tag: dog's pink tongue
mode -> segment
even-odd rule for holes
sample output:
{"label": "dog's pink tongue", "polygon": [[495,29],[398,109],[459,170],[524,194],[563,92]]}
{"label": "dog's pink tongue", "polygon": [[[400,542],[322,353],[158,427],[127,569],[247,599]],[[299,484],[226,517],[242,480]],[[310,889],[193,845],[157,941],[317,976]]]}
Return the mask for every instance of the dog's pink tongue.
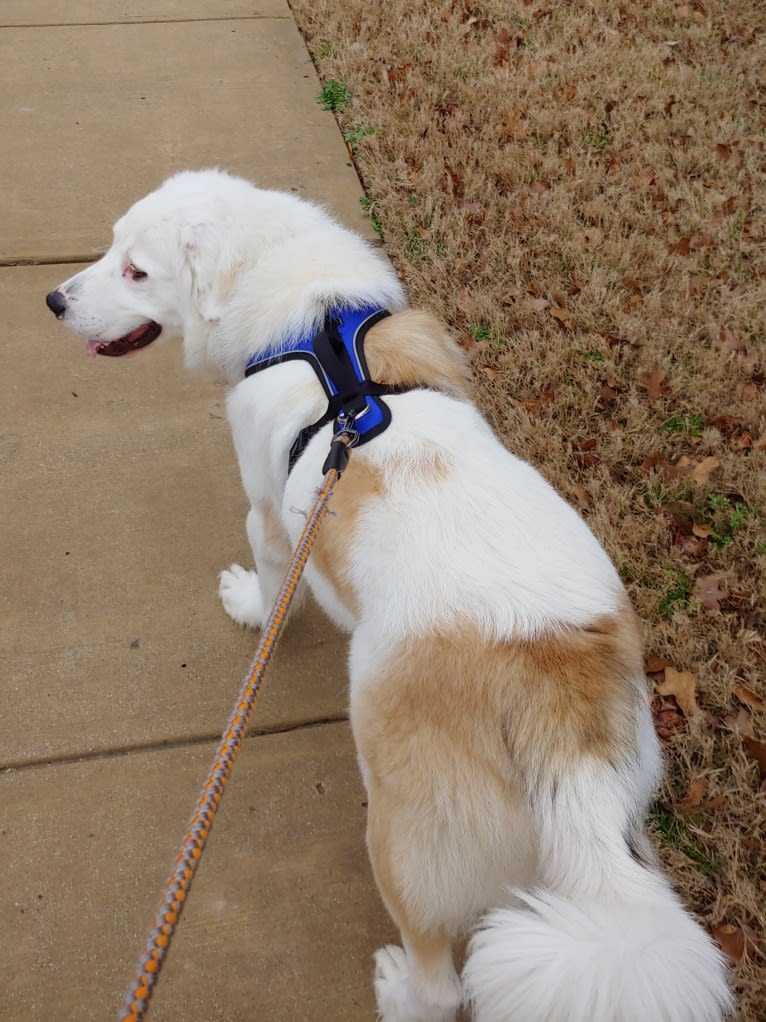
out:
{"label": "dog's pink tongue", "polygon": [[86,348],[88,356],[95,357],[98,355],[99,348],[103,345],[103,342],[96,340],[88,340]]}

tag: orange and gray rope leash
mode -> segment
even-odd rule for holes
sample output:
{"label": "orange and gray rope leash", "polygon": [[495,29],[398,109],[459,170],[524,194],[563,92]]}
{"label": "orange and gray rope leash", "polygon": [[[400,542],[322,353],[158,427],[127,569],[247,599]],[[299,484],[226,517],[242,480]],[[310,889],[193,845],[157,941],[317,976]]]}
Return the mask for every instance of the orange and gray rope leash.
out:
{"label": "orange and gray rope leash", "polygon": [[341,427],[334,435],[329,455],[323,467],[324,479],[292,556],[272,610],[262,632],[262,637],[211,766],[172,872],[166,883],[161,903],[137,966],[134,978],[125,994],[125,1004],[118,1017],[125,1022],[143,1022],[156,984],[234,763],[247,730],[249,718],[285,622],[287,613],[336,483],[346,466],[356,436],[351,429]]}

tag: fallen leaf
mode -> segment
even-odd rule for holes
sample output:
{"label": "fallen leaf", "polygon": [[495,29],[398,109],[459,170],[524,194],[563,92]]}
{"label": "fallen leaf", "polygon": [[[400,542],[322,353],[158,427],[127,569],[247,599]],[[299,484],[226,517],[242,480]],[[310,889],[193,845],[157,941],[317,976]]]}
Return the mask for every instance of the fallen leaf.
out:
{"label": "fallen leaf", "polygon": [[730,442],[731,447],[736,451],[742,451],[751,449],[753,446],[753,434],[748,430],[744,430],[735,436]]}
{"label": "fallen leaf", "polygon": [[690,672],[678,671],[668,665],[665,670],[665,679],[656,686],[656,692],[662,697],[673,696],[682,712],[687,718],[695,715],[698,711],[696,700],[696,679]]}
{"label": "fallen leaf", "polygon": [[712,527],[704,524],[700,524],[695,522],[692,526],[692,533],[699,538],[707,538],[713,533]]}
{"label": "fallen leaf", "polygon": [[539,399],[531,399],[522,401],[522,404],[529,414],[533,416],[537,415],[543,407],[553,401],[555,392],[552,388],[541,393]]}
{"label": "fallen leaf", "polygon": [[742,683],[737,681],[732,686],[732,691],[739,701],[748,706],[759,711],[766,711],[766,704],[748,687]]}
{"label": "fallen leaf", "polygon": [[713,152],[718,159],[725,161],[730,158],[732,151],[730,146],[719,142],[714,148]]}
{"label": "fallen leaf", "polygon": [[637,375],[636,380],[638,386],[646,390],[649,401],[653,401],[663,395],[668,393],[667,378],[667,374],[665,370],[655,365],[648,372]]}
{"label": "fallen leaf", "polygon": [[760,778],[762,782],[766,777],[766,742],[753,738],[748,735],[743,735],[742,740],[749,758],[754,759],[758,765]]}
{"label": "fallen leaf", "polygon": [[677,255],[687,257],[690,255],[691,247],[691,237],[682,237],[680,240],[670,247],[668,254]]}
{"label": "fallen leaf", "polygon": [[488,365],[485,365],[480,368],[482,372],[489,380],[493,381],[497,380],[500,376],[500,371]]}
{"label": "fallen leaf", "polygon": [[708,456],[701,461],[690,473],[690,478],[695,482],[704,484],[708,482],[712,473],[720,467],[720,462],[715,456]]}
{"label": "fallen leaf", "polygon": [[571,314],[566,310],[556,306],[551,306],[550,311],[551,316],[553,317],[564,326],[571,327]]}
{"label": "fallen leaf", "polygon": [[643,284],[639,279],[625,275],[622,282],[625,288],[633,292],[637,295],[641,295],[643,292]]}
{"label": "fallen leaf", "polygon": [[677,732],[684,730],[686,726],[686,719],[674,699],[665,699],[658,696],[651,702],[651,711],[656,733],[661,741],[669,742]]}
{"label": "fallen leaf", "polygon": [[700,464],[695,460],[683,454],[675,463],[669,463],[665,461],[659,463],[662,474],[666,480],[673,481],[687,476]]}
{"label": "fallen leaf", "polygon": [[702,805],[707,789],[707,781],[703,778],[693,778],[690,783],[688,790],[679,804],[679,807],[687,810],[697,808]]}
{"label": "fallen leaf", "polygon": [[724,954],[733,964],[737,964],[743,957],[751,958],[757,950],[757,939],[753,930],[746,926],[736,926],[731,924],[721,923],[711,929],[712,935]]}
{"label": "fallen leaf", "polygon": [[719,415],[712,420],[711,425],[717,429],[723,436],[728,438],[733,436],[740,430],[743,425],[743,421],[741,417],[729,415]]}
{"label": "fallen leaf", "polygon": [[722,590],[719,586],[722,576],[719,574],[710,574],[696,579],[692,588],[692,595],[699,599],[705,609],[712,610],[716,610],[720,609],[720,601],[728,595],[726,591]]}
{"label": "fallen leaf", "polygon": [[662,672],[668,667],[672,665],[667,660],[654,654],[650,654],[647,659],[646,668],[646,674],[652,674]]}
{"label": "fallen leaf", "polygon": [[699,538],[692,534],[687,534],[682,532],[678,532],[675,537],[674,544],[683,552],[685,556],[691,559],[700,559],[706,556],[708,549],[708,540],[705,538]]}
{"label": "fallen leaf", "polygon": [[753,728],[752,719],[748,711],[741,707],[736,716],[732,715],[727,715],[722,722],[732,731],[738,732],[742,735],[755,739],[755,733]]}

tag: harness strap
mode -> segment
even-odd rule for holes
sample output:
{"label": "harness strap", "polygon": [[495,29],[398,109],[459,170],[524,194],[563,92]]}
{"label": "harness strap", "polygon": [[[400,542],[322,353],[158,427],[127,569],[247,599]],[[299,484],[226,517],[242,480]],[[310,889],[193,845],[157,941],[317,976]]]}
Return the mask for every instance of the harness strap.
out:
{"label": "harness strap", "polygon": [[279,348],[269,349],[252,357],[245,370],[246,377],[275,365],[297,358],[308,361],[314,370],[328,398],[328,406],[321,418],[301,430],[290,450],[288,472],[292,469],[310,441],[324,425],[333,421],[349,425],[355,446],[360,446],[382,433],[391,422],[391,413],[381,396],[403,393],[412,387],[382,384],[371,380],[364,352],[364,339],[369,329],[391,314],[386,310],[368,308],[360,310],[344,310],[328,313],[323,328],[316,335],[294,341]]}

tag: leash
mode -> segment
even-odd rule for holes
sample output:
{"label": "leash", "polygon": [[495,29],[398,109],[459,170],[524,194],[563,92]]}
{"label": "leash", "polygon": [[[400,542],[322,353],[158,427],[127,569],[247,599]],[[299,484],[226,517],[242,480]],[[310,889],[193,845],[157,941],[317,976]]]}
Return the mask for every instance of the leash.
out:
{"label": "leash", "polygon": [[173,869],[166,883],[161,902],[131,983],[125,995],[125,1004],[118,1017],[125,1022],[143,1022],[156,984],[203,852],[235,760],[246,733],[251,712],[261,689],[264,677],[286,620],[286,615],[301,577],[336,483],[345,469],[356,437],[353,427],[353,417],[341,418],[322,471],[324,479],[292,556],[248,673],[215,755]]}

